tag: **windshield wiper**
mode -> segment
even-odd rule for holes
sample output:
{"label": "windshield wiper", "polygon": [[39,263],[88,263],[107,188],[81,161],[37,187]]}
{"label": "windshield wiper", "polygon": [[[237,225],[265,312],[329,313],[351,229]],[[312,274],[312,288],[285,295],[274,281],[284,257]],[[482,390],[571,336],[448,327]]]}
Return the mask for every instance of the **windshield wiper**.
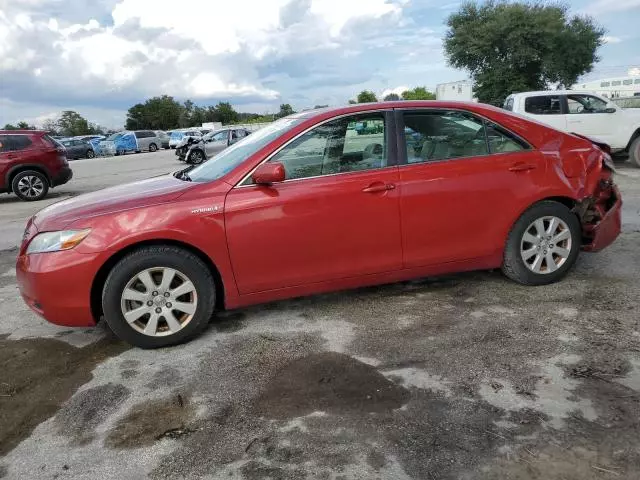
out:
{"label": "windshield wiper", "polygon": [[191,182],[192,180],[190,176],[188,175],[187,170],[189,169],[185,170],[178,171],[174,173],[174,177],[179,179],[180,180],[187,181]]}

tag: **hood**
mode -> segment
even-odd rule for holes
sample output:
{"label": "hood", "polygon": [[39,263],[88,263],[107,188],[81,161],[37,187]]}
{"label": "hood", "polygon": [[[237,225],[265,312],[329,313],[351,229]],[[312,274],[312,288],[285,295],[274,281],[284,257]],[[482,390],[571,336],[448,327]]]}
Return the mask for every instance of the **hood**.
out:
{"label": "hood", "polygon": [[97,216],[172,201],[195,184],[180,180],[170,175],[162,176],[109,188],[90,193],[77,196],[51,205],[38,212],[33,218],[36,228],[40,231],[49,231],[62,229],[78,219]]}

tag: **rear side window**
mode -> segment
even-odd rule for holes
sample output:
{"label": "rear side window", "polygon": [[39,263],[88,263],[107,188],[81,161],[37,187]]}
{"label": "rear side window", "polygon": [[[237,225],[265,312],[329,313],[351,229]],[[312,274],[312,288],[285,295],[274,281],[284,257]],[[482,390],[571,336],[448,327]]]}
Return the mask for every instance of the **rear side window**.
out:
{"label": "rear side window", "polygon": [[0,143],[2,143],[2,147],[0,147],[0,151],[6,152],[7,151],[16,151],[23,150],[28,148],[32,145],[32,141],[28,136],[24,135],[2,135],[0,138]]}
{"label": "rear side window", "polygon": [[514,101],[513,97],[509,97],[506,101],[503,108],[506,110],[511,111],[513,111]]}
{"label": "rear side window", "polygon": [[556,115],[561,114],[560,99],[559,95],[552,95],[546,96],[536,96],[525,98],[525,112],[538,115]]}
{"label": "rear side window", "polygon": [[487,140],[489,147],[490,154],[501,153],[507,153],[525,150],[530,148],[528,144],[503,128],[491,122],[487,121],[485,125],[486,129]]}

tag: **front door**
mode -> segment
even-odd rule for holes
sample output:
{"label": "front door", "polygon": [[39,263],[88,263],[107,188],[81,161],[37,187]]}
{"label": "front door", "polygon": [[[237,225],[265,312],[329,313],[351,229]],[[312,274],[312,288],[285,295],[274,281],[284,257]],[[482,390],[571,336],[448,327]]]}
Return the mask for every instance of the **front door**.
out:
{"label": "front door", "polygon": [[[244,294],[397,270],[402,264],[399,210],[398,170],[395,149],[389,127],[392,117],[390,112],[377,112],[341,118],[322,124],[303,134],[273,155],[269,161],[283,163],[286,173],[286,181],[270,186],[259,186],[246,181],[232,189],[227,196],[225,206],[225,222],[230,255],[239,292]],[[355,125],[362,120],[379,127],[358,135]]]}
{"label": "front door", "polygon": [[567,130],[569,131],[596,138],[608,144],[614,148],[626,148],[626,138],[623,145],[616,145],[616,134],[620,128],[620,122],[614,117],[619,113],[608,110],[607,102],[592,95],[584,94],[574,94],[566,96],[567,106]]}
{"label": "front door", "polygon": [[226,148],[227,148],[229,139],[229,130],[224,130],[211,136],[211,137],[205,144],[205,149],[207,157],[209,158],[215,155]]}
{"label": "front door", "polygon": [[404,144],[406,151],[400,167],[401,207],[401,219],[405,268],[434,265],[485,257],[501,251],[508,231],[517,217],[532,201],[544,181],[545,163],[540,153],[531,149],[522,141],[500,127],[461,111],[430,111],[426,110],[398,113],[399,123],[404,122]]}

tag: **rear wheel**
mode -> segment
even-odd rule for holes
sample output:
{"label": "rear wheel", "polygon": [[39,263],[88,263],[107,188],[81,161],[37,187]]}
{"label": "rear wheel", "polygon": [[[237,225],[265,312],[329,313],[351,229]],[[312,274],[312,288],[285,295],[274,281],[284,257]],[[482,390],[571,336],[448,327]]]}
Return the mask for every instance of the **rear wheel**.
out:
{"label": "rear wheel", "polygon": [[632,164],[636,167],[640,167],[640,135],[632,142],[629,151],[629,159]]}
{"label": "rear wheel", "polygon": [[181,343],[191,339],[203,331],[212,316],[215,305],[215,286],[213,277],[207,266],[197,257],[184,249],[168,246],[153,246],[142,248],[126,256],[111,271],[105,283],[102,296],[103,309],[106,322],[118,337],[141,348],[157,348]]}
{"label": "rear wheel", "polygon": [[158,150],[158,148],[156,144],[153,143],[149,145],[149,152],[154,152]]}
{"label": "rear wheel", "polygon": [[565,205],[552,201],[543,201],[531,207],[518,219],[509,235],[506,246],[503,265],[503,271],[506,276],[519,283],[526,285],[541,285],[553,283],[564,277],[576,261],[579,252],[581,239],[581,225],[576,215]]}
{"label": "rear wheel", "polygon": [[35,201],[43,199],[47,195],[49,187],[48,181],[45,175],[40,172],[32,170],[26,170],[16,174],[12,181],[12,190],[19,199],[26,201]]}
{"label": "rear wheel", "polygon": [[92,150],[87,150],[86,154],[86,158],[89,159],[91,159],[95,157],[95,152]]}

